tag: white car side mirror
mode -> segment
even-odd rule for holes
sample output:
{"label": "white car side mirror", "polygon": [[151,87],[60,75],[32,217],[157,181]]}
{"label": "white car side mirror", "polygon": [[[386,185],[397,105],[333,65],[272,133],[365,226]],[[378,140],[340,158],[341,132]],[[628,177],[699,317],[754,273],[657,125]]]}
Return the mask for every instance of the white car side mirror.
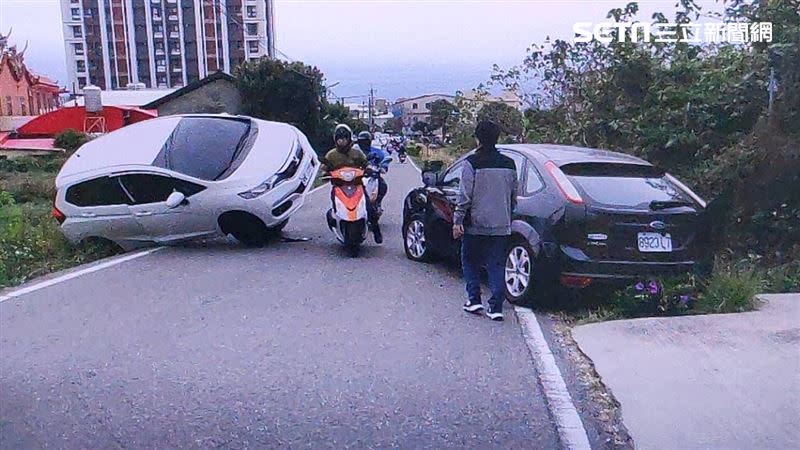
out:
{"label": "white car side mirror", "polygon": [[169,196],[166,201],[166,206],[171,209],[176,207],[183,203],[186,198],[184,194],[180,192],[174,191]]}

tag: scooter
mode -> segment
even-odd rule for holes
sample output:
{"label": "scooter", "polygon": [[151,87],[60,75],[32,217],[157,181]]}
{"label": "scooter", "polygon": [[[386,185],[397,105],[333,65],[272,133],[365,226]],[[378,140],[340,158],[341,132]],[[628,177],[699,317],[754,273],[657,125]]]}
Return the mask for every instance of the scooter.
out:
{"label": "scooter", "polygon": [[[391,157],[388,156],[384,158],[379,167],[371,163],[367,168],[363,180],[366,192],[370,202],[376,204],[379,192],[380,179],[385,172],[385,170],[381,168],[383,165],[392,161]],[[382,209],[376,206],[376,213],[378,217],[375,219],[378,219],[382,213]]]}
{"label": "scooter", "polygon": [[406,153],[399,153],[398,155],[398,159],[400,163],[405,163],[407,158]]}
{"label": "scooter", "polygon": [[360,246],[365,240],[368,226],[367,199],[363,182],[364,170],[352,167],[344,167],[331,172],[329,176],[321,178],[330,180],[332,187],[332,208],[327,211],[327,224],[336,237],[346,248],[351,257],[357,257],[360,252]]}

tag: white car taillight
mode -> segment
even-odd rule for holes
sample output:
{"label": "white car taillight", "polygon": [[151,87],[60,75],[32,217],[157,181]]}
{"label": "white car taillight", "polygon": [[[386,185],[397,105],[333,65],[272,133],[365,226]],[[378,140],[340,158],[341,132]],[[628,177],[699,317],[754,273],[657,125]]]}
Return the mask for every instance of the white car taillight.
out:
{"label": "white car taillight", "polygon": [[545,165],[546,168],[555,181],[559,188],[568,200],[572,203],[580,205],[584,204],[584,201],[575,187],[561,170],[552,161],[548,161]]}

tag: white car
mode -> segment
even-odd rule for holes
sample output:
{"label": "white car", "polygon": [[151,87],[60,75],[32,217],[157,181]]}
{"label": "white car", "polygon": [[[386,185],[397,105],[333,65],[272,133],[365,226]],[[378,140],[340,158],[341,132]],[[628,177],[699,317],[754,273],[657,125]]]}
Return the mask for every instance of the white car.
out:
{"label": "white car", "polygon": [[86,143],[68,159],[56,178],[57,195],[53,212],[64,235],[74,244],[97,238],[110,240],[127,250],[145,245],[165,244],[197,238],[230,234],[244,244],[257,246],[265,243],[268,237],[283,228],[292,214],[300,208],[312,186],[320,165],[315,152],[304,134],[291,125],[239,116],[205,114],[168,116],[133,124]]}

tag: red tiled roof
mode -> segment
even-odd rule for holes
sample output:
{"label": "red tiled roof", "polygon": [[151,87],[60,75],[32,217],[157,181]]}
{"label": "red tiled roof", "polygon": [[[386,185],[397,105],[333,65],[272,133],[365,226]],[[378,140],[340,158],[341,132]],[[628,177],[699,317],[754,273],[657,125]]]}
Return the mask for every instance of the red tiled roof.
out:
{"label": "red tiled roof", "polygon": [[37,138],[35,139],[8,139],[0,143],[0,149],[13,150],[59,150],[54,147],[54,139],[48,138]]}

